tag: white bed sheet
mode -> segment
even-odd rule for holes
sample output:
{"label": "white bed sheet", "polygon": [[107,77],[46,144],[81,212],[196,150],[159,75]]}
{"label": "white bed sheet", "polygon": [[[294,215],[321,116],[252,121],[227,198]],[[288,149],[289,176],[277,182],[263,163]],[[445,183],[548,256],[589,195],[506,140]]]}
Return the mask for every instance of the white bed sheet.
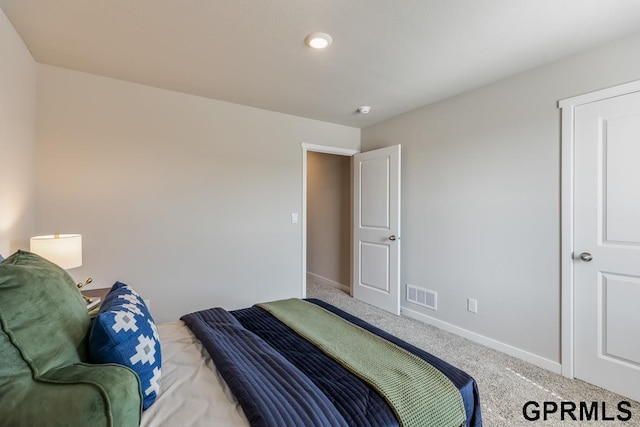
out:
{"label": "white bed sheet", "polygon": [[141,427],[168,427],[175,426],[184,427],[209,426],[246,427],[250,425],[240,406],[219,373],[205,348],[182,321],[158,324],[162,355],[162,372],[159,395],[154,404],[142,413]]}

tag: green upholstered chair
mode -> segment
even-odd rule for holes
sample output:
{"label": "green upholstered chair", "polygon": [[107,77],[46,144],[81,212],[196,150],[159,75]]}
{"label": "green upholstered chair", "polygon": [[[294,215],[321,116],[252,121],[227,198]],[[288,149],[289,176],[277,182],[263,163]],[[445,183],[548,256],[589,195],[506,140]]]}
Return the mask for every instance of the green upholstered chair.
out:
{"label": "green upholstered chair", "polygon": [[115,364],[95,365],[87,363],[87,339],[91,325],[85,303],[73,280],[63,269],[39,256],[28,252],[19,251],[0,263],[0,424],[7,426],[109,426],[117,427],[136,426],[140,423],[142,399],[138,376],[128,368]]}

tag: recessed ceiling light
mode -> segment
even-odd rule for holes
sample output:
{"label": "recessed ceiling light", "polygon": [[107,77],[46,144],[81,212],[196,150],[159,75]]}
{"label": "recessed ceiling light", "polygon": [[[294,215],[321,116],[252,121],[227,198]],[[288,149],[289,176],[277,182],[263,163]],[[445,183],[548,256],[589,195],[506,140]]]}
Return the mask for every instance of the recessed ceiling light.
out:
{"label": "recessed ceiling light", "polygon": [[316,33],[312,33],[306,36],[305,43],[310,47],[316,49],[324,49],[332,43],[332,38],[329,34],[317,32]]}

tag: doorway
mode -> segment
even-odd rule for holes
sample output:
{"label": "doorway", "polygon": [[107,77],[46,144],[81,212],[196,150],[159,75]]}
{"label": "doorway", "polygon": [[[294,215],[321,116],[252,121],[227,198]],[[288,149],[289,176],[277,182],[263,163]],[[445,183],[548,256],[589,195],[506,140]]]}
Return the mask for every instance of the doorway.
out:
{"label": "doorway", "polygon": [[640,315],[634,304],[640,297],[640,195],[637,184],[640,180],[640,174],[636,165],[640,155],[640,81],[561,101],[563,125],[562,143],[563,147],[562,288],[562,371],[565,376],[578,378],[636,400],[640,399],[640,342],[633,338],[640,327]]}
{"label": "doorway", "polygon": [[330,285],[351,294],[351,214],[351,157],[310,151],[307,155],[307,285],[309,288],[309,282]]}
{"label": "doorway", "polygon": [[[360,152],[356,150],[309,144],[302,143],[302,150],[303,179],[302,188],[302,265],[301,292],[302,298],[306,298],[307,288],[307,272],[310,267],[317,271],[311,271],[319,280],[342,289],[351,295],[350,271],[351,261],[350,253],[351,225],[351,211],[350,207],[351,195],[351,157]],[[322,211],[331,216],[326,221],[314,222],[313,229],[309,231],[309,188],[311,180],[315,180],[312,185],[325,189],[315,189],[323,192],[318,198],[316,193],[311,198],[314,204],[323,204]],[[327,171],[331,173],[321,185],[317,185],[321,177],[317,175]],[[344,188],[348,189],[348,198],[346,202],[349,207],[345,218]],[[324,227],[328,227],[327,234],[322,236],[320,242],[317,237],[319,232]],[[312,253],[308,254],[309,238],[317,238],[310,243],[313,249]],[[341,168],[347,162],[346,181],[342,182],[345,177],[345,171]],[[312,159],[313,165],[309,166],[309,155],[313,156],[318,155]],[[345,237],[348,246],[344,247]],[[323,247],[332,249],[323,251]],[[314,175],[310,177],[310,169]],[[318,212],[313,212],[316,217]],[[345,277],[345,267],[347,272]],[[309,259],[310,254],[313,258]]]}

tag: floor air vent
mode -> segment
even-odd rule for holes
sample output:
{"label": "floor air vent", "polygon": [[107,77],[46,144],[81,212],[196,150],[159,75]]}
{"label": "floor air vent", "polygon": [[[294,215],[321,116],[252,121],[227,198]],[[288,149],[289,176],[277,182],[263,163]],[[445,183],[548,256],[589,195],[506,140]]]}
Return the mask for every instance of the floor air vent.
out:
{"label": "floor air vent", "polygon": [[437,293],[433,291],[421,288],[413,285],[407,284],[407,301],[429,308],[437,311]]}

